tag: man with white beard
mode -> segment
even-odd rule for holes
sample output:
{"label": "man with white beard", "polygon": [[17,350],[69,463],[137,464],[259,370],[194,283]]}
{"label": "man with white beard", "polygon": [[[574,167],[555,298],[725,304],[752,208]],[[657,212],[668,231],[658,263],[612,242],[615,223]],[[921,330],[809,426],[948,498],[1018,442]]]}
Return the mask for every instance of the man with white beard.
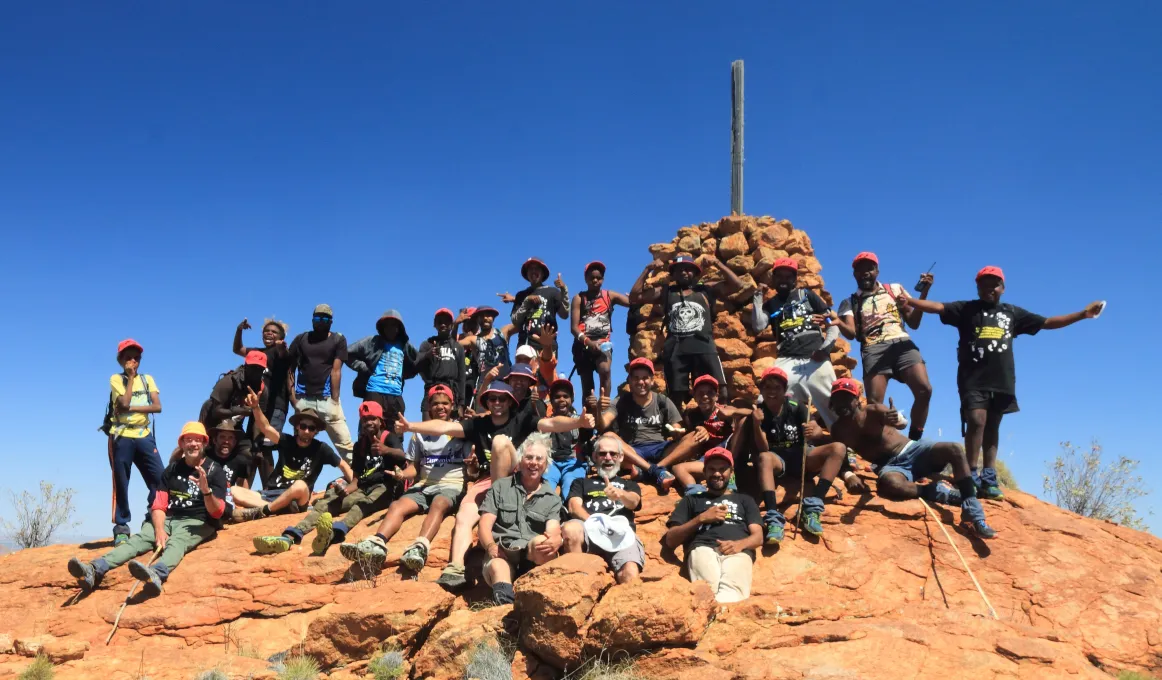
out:
{"label": "man with white beard", "polygon": [[635,535],[634,512],[641,507],[641,489],[635,481],[619,476],[623,457],[621,441],[616,436],[604,435],[596,441],[592,458],[593,475],[573,481],[567,497],[567,508],[571,517],[563,526],[563,552],[585,552],[602,556],[614,573],[619,584],[635,582],[644,566],[645,558],[644,545]]}

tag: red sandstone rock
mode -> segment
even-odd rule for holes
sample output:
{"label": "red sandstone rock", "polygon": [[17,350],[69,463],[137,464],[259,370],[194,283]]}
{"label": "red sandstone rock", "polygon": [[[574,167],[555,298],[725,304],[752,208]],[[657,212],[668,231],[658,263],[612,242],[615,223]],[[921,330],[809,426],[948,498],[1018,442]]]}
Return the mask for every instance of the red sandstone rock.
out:
{"label": "red sandstone rock", "polygon": [[499,645],[499,635],[507,630],[511,633],[516,633],[516,620],[512,615],[513,607],[509,605],[491,607],[476,611],[465,609],[455,611],[435,625],[413,662],[413,669],[417,677],[435,680],[461,680],[473,652],[479,644]]}
{"label": "red sandstone rock", "polygon": [[622,651],[634,652],[673,646],[693,646],[701,639],[715,609],[715,601],[706,583],[692,583],[677,576],[672,576],[660,581],[613,586],[593,610],[585,636],[588,653],[592,655]]}
{"label": "red sandstone rock", "polygon": [[591,613],[601,596],[613,581],[602,558],[592,555],[574,553],[561,556],[549,563],[533,570],[516,581],[514,588],[516,595],[515,612],[520,621],[520,641],[522,646],[550,665],[560,668],[577,665],[582,658],[583,644],[582,632]]}

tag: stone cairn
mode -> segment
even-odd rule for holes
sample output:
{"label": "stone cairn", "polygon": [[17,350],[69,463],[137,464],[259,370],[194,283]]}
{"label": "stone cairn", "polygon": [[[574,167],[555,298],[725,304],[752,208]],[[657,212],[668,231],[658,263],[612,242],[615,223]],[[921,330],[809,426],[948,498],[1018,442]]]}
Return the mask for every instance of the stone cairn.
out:
{"label": "stone cairn", "polygon": [[[775,296],[769,271],[756,279],[753,273],[757,265],[788,256],[798,262],[798,283],[820,295],[830,305],[835,305],[820,275],[822,267],[814,255],[810,239],[804,231],[795,229],[789,220],[776,220],[772,217],[730,216],[713,223],[682,227],[670,242],[648,246],[651,257],[667,263],[680,253],[695,256],[705,274],[703,281],[707,284],[721,280],[721,274],[705,264],[705,256],[713,254],[743,280],[748,289],[716,302],[713,332],[723,367],[731,400],[751,400],[758,396],[757,380],[764,370],[774,365],[778,350],[771,327],[757,334],[752,327],[753,293],[756,285],[767,284],[766,299]],[[662,304],[643,304],[632,312],[627,330],[631,338],[629,358],[645,357],[655,361],[660,357],[665,339]],[[848,354],[851,345],[841,336],[831,356],[837,377],[849,377],[857,361]],[[647,286],[668,284],[669,274],[662,272],[647,279]],[[656,377],[659,389],[666,389],[660,369]]]}

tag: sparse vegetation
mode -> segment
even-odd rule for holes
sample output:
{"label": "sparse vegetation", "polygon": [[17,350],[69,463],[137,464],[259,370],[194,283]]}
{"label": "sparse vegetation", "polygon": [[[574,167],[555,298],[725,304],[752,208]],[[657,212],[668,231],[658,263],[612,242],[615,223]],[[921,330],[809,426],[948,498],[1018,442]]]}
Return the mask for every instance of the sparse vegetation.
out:
{"label": "sparse vegetation", "polygon": [[318,663],[312,658],[307,656],[297,655],[288,657],[282,664],[278,672],[278,680],[316,680],[320,670]]}
{"label": "sparse vegetation", "polygon": [[229,677],[222,671],[218,669],[214,669],[210,670],[204,671],[196,676],[194,680],[229,680]]}
{"label": "sparse vegetation", "polygon": [[374,680],[396,680],[402,677],[404,673],[404,658],[401,652],[397,651],[385,651],[373,658],[368,666],[368,670]]}
{"label": "sparse vegetation", "polygon": [[1111,521],[1132,528],[1146,530],[1146,523],[1135,508],[1136,501],[1149,494],[1142,477],[1136,474],[1140,462],[1121,455],[1114,461],[1103,460],[1103,451],[1098,441],[1093,441],[1087,452],[1067,442],[1061,443],[1062,453],[1049,465],[1049,473],[1043,477],[1044,494],[1053,498],[1058,506],[1086,517]]}
{"label": "sparse vegetation", "polygon": [[57,531],[63,528],[70,528],[78,524],[72,518],[76,511],[72,500],[76,491],[70,488],[55,490],[51,483],[42,480],[40,484],[40,494],[39,498],[29,491],[24,491],[19,494],[9,492],[9,499],[13,509],[13,521],[0,520],[0,531],[22,549],[48,545]]}
{"label": "sparse vegetation", "polygon": [[52,680],[55,676],[55,669],[50,659],[43,655],[38,655],[34,661],[18,676],[18,680]]}
{"label": "sparse vegetation", "polygon": [[1122,671],[1117,675],[1117,680],[1155,680],[1154,676],[1149,675],[1132,671]]}
{"label": "sparse vegetation", "polygon": [[473,650],[465,671],[465,680],[512,680],[511,659],[504,649],[495,644],[482,642]]}
{"label": "sparse vegetation", "polygon": [[588,662],[574,673],[567,676],[570,680],[647,680],[637,670],[633,660],[626,660],[619,662],[608,661],[599,657]]}

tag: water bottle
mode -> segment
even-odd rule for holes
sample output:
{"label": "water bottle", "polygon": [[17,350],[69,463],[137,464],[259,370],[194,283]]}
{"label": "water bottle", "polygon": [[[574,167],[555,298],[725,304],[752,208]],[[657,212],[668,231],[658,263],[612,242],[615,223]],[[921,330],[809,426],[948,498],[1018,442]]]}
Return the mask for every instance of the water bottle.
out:
{"label": "water bottle", "polygon": [[599,344],[599,348],[603,353],[607,354],[611,354],[613,347],[613,343],[608,339]]}

